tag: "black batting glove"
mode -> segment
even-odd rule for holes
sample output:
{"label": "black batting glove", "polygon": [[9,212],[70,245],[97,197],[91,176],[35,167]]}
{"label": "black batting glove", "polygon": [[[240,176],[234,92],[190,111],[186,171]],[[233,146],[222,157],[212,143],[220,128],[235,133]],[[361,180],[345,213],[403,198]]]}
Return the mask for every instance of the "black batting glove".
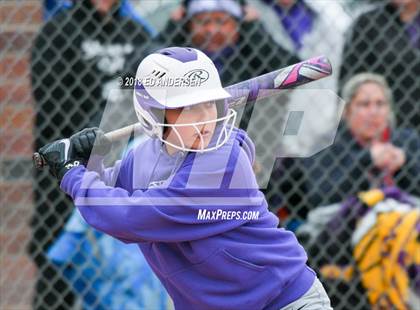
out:
{"label": "black batting glove", "polygon": [[50,173],[54,176],[60,181],[63,177],[67,171],[74,167],[81,165],[85,165],[86,161],[82,158],[80,158],[75,154],[74,147],[71,143],[70,139],[61,139],[48,144],[39,149],[39,153],[42,157],[49,167]]}
{"label": "black batting glove", "polygon": [[111,142],[105,135],[103,131],[96,127],[91,128],[87,128],[75,134],[70,137],[70,141],[74,148],[75,155],[78,157],[83,159],[87,162],[91,155],[93,149],[95,145],[95,154],[103,156],[107,154],[111,150],[112,146]]}

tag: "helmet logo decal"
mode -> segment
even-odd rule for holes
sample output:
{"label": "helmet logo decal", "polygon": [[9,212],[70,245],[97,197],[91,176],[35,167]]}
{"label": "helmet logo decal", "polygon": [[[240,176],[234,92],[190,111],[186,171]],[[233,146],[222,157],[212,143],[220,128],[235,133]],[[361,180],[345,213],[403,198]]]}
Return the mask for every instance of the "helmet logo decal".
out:
{"label": "helmet logo decal", "polygon": [[190,80],[196,81],[200,84],[199,85],[203,83],[209,79],[209,72],[203,69],[195,69],[186,73],[184,76]]}

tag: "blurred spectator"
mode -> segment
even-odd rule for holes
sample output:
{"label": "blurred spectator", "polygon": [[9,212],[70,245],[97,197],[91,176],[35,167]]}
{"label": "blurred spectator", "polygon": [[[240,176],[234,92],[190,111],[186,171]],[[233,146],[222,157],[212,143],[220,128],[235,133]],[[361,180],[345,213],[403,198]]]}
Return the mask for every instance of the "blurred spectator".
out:
{"label": "blurred spectator", "polygon": [[395,128],[394,122],[393,102],[391,92],[385,80],[379,75],[367,73],[361,73],[351,78],[343,88],[343,99],[347,102],[344,113],[344,122],[339,126],[335,141],[332,146],[309,158],[301,159],[279,159],[275,177],[287,179],[279,182],[279,189],[287,198],[283,203],[292,214],[291,218],[305,219],[308,211],[316,207],[344,201],[347,197],[368,189],[388,185],[395,185],[410,194],[420,196],[420,139],[416,132],[409,129]]}
{"label": "blurred spectator", "polygon": [[[333,1],[282,0],[263,0],[251,2],[264,18],[262,18],[262,22],[265,28],[271,35],[277,44],[290,51],[297,53],[301,59],[307,59],[315,56],[326,55],[330,60],[334,68],[339,68],[345,32],[350,24],[350,18],[339,2]],[[329,89],[336,90],[336,76],[335,79],[328,79],[330,85]]]}
{"label": "blurred spectator", "polygon": [[[261,14],[264,27],[278,45],[297,54],[302,60],[321,55],[326,55],[331,62],[334,75],[299,88],[324,89],[338,92],[338,70],[341,64],[342,49],[344,44],[345,32],[350,24],[351,19],[344,9],[341,3],[337,1],[280,0],[263,0],[250,2]],[[327,98],[309,102],[314,111],[322,111],[322,116],[318,113],[307,113],[305,127],[300,129],[300,134],[291,141],[284,141],[284,146],[290,153],[301,154],[319,144],[318,138],[334,127],[336,123],[337,101],[332,95]],[[291,93],[291,103],[308,101],[308,93],[295,91]]]}
{"label": "blurred spectator", "polygon": [[[243,15],[243,20],[254,20],[259,18],[259,13],[254,9],[248,5],[246,0],[236,0],[237,3],[242,7]],[[186,8],[188,7],[190,2],[195,0],[182,0],[179,5],[177,9],[173,10],[171,14],[171,19],[175,21],[181,21],[184,16],[186,12]]]}
{"label": "blurred spectator", "polygon": [[64,271],[64,275],[74,290],[81,298],[84,310],[111,310],[140,309],[167,310],[172,309],[170,297],[159,280],[152,271],[144,257],[135,244],[126,244],[110,236],[95,230],[89,226],[81,216],[78,210],[75,208],[61,235],[48,251],[48,257],[59,269]]}
{"label": "blurred spectator", "polygon": [[[133,6],[132,2],[129,0],[119,0],[120,4],[120,8],[119,13],[122,17],[126,17],[132,19],[137,22],[144,27],[144,30],[147,31],[150,36],[155,36],[157,33],[153,26],[148,22],[148,20],[140,15]],[[44,19],[47,20],[63,10],[68,9],[72,7],[74,1],[68,0],[44,0]]]}
{"label": "blurred spectator", "polygon": [[[185,10],[181,9],[182,18],[178,20],[170,19],[165,27],[156,40],[158,46],[190,46],[200,49],[210,57],[217,67],[222,82],[224,86],[239,82],[286,66],[300,61],[295,55],[276,45],[270,35],[266,33],[258,20],[244,20],[244,9],[242,1],[230,0],[184,0]],[[252,114],[254,117],[257,113],[253,114],[254,105],[248,103],[244,108],[239,127],[246,130]]]}
{"label": "blurred spectator", "polygon": [[413,127],[418,131],[420,130],[420,90],[419,86],[420,63],[420,2],[416,0],[392,0],[377,2],[376,8],[360,16],[355,22],[345,44],[342,65],[340,75],[341,86],[352,76],[357,72],[369,71],[384,75],[391,87],[396,101],[395,112],[398,126]]}
{"label": "blurred spectator", "polygon": [[[318,235],[311,234],[312,242],[306,244],[312,267],[317,269],[332,301],[332,306],[336,309],[351,307],[359,309],[399,309],[403,310],[412,309],[418,309],[418,299],[420,295],[420,221],[419,202],[395,187],[386,187],[381,190],[375,189],[351,197],[341,204],[333,216],[328,218],[326,224]],[[297,233],[298,237],[304,228],[308,224],[301,226]],[[319,215],[327,209],[332,207],[319,208]],[[317,216],[318,209],[311,212],[311,217]]]}
{"label": "blurred spectator", "polygon": [[181,0],[160,1],[140,0],[131,1],[131,3],[138,15],[139,15],[149,23],[157,33],[160,33],[166,24],[170,17],[173,11],[180,6]]}
{"label": "blurred spectator", "polygon": [[[99,125],[109,91],[120,87],[116,78],[122,75],[127,64],[127,59],[134,54],[140,58],[142,49],[148,44],[149,34],[145,29],[132,19],[122,16],[120,2],[116,0],[99,1],[95,0],[76,1],[72,8],[64,10],[49,20],[42,28],[37,36],[32,50],[31,65],[31,78],[35,103],[36,118],[35,123],[35,148],[37,149],[49,142],[63,137],[67,137],[83,128]],[[29,252],[39,269],[34,298],[34,309],[70,309],[74,300],[71,290],[62,278],[46,260],[45,251],[58,235],[72,208],[71,202],[59,188],[57,182],[44,171],[36,171],[34,185],[35,210],[31,223],[33,234],[29,247]],[[128,68],[129,71],[135,72],[135,68]]]}
{"label": "blurred spectator", "polygon": [[244,12],[240,2],[233,0],[192,0],[186,2],[185,12],[181,10],[182,19],[178,20],[171,19],[158,37],[157,44],[168,46],[191,46],[203,50],[215,63],[220,73],[222,81],[225,85],[241,81],[285,66],[300,61],[295,55],[276,45],[270,36],[264,30],[258,20],[248,21],[244,20]]}
{"label": "blurred spectator", "polygon": [[43,1],[44,15],[44,19],[47,20],[63,10],[63,9],[67,9],[71,7],[73,3],[71,0],[45,0]]}

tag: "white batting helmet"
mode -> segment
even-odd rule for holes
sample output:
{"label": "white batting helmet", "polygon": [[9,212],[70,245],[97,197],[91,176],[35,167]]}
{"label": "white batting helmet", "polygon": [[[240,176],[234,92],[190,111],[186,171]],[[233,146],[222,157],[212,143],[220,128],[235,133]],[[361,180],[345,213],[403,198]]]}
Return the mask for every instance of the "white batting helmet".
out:
{"label": "white batting helmet", "polygon": [[[169,47],[157,51],[144,58],[137,69],[135,86],[133,94],[133,101],[135,110],[140,123],[144,130],[149,136],[158,138],[163,142],[183,151],[209,151],[220,147],[228,140],[236,119],[236,111],[228,108],[226,99],[232,97],[222,86],[218,72],[211,59],[199,50],[187,47]],[[210,101],[217,101],[218,113],[218,119],[199,123],[179,124],[165,124],[164,111],[168,109],[176,109]],[[196,150],[186,148],[176,128],[183,126],[193,126],[202,141],[202,137],[197,125],[213,122],[222,124],[215,145],[209,148]],[[180,145],[173,144],[163,139],[164,128],[172,128],[178,137]]]}

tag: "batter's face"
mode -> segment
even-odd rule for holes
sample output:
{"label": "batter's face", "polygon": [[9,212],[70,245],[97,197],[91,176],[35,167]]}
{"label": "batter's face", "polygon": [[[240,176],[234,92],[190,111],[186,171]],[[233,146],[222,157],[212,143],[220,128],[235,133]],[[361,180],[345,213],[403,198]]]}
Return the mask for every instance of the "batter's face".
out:
{"label": "batter's face", "polygon": [[[175,129],[183,141],[185,148],[192,149],[205,149],[209,144],[214,133],[216,125],[216,122],[210,122],[206,124],[196,125],[198,132],[192,125],[186,126],[177,126],[176,129],[168,128],[164,136],[165,140],[182,148],[182,144],[180,141],[178,136],[175,132]],[[165,114],[167,124],[188,124],[200,122],[212,121],[217,119],[217,108],[215,102],[211,100],[211,102],[197,104],[189,107],[167,110]],[[167,149],[170,154],[177,150],[167,145]],[[201,134],[202,139],[199,138]]]}
{"label": "batter's face", "polygon": [[390,105],[386,98],[383,88],[375,83],[369,82],[360,86],[351,102],[350,102],[345,115],[349,127],[353,134],[359,139],[363,141],[371,141],[380,137],[385,128],[388,126],[390,117]]}
{"label": "batter's face", "polygon": [[238,23],[233,17],[226,13],[222,12],[203,12],[193,16],[189,24],[189,30],[192,35],[192,41],[195,46],[210,52],[216,52],[227,46],[231,46],[235,44],[239,38],[238,27]]}

